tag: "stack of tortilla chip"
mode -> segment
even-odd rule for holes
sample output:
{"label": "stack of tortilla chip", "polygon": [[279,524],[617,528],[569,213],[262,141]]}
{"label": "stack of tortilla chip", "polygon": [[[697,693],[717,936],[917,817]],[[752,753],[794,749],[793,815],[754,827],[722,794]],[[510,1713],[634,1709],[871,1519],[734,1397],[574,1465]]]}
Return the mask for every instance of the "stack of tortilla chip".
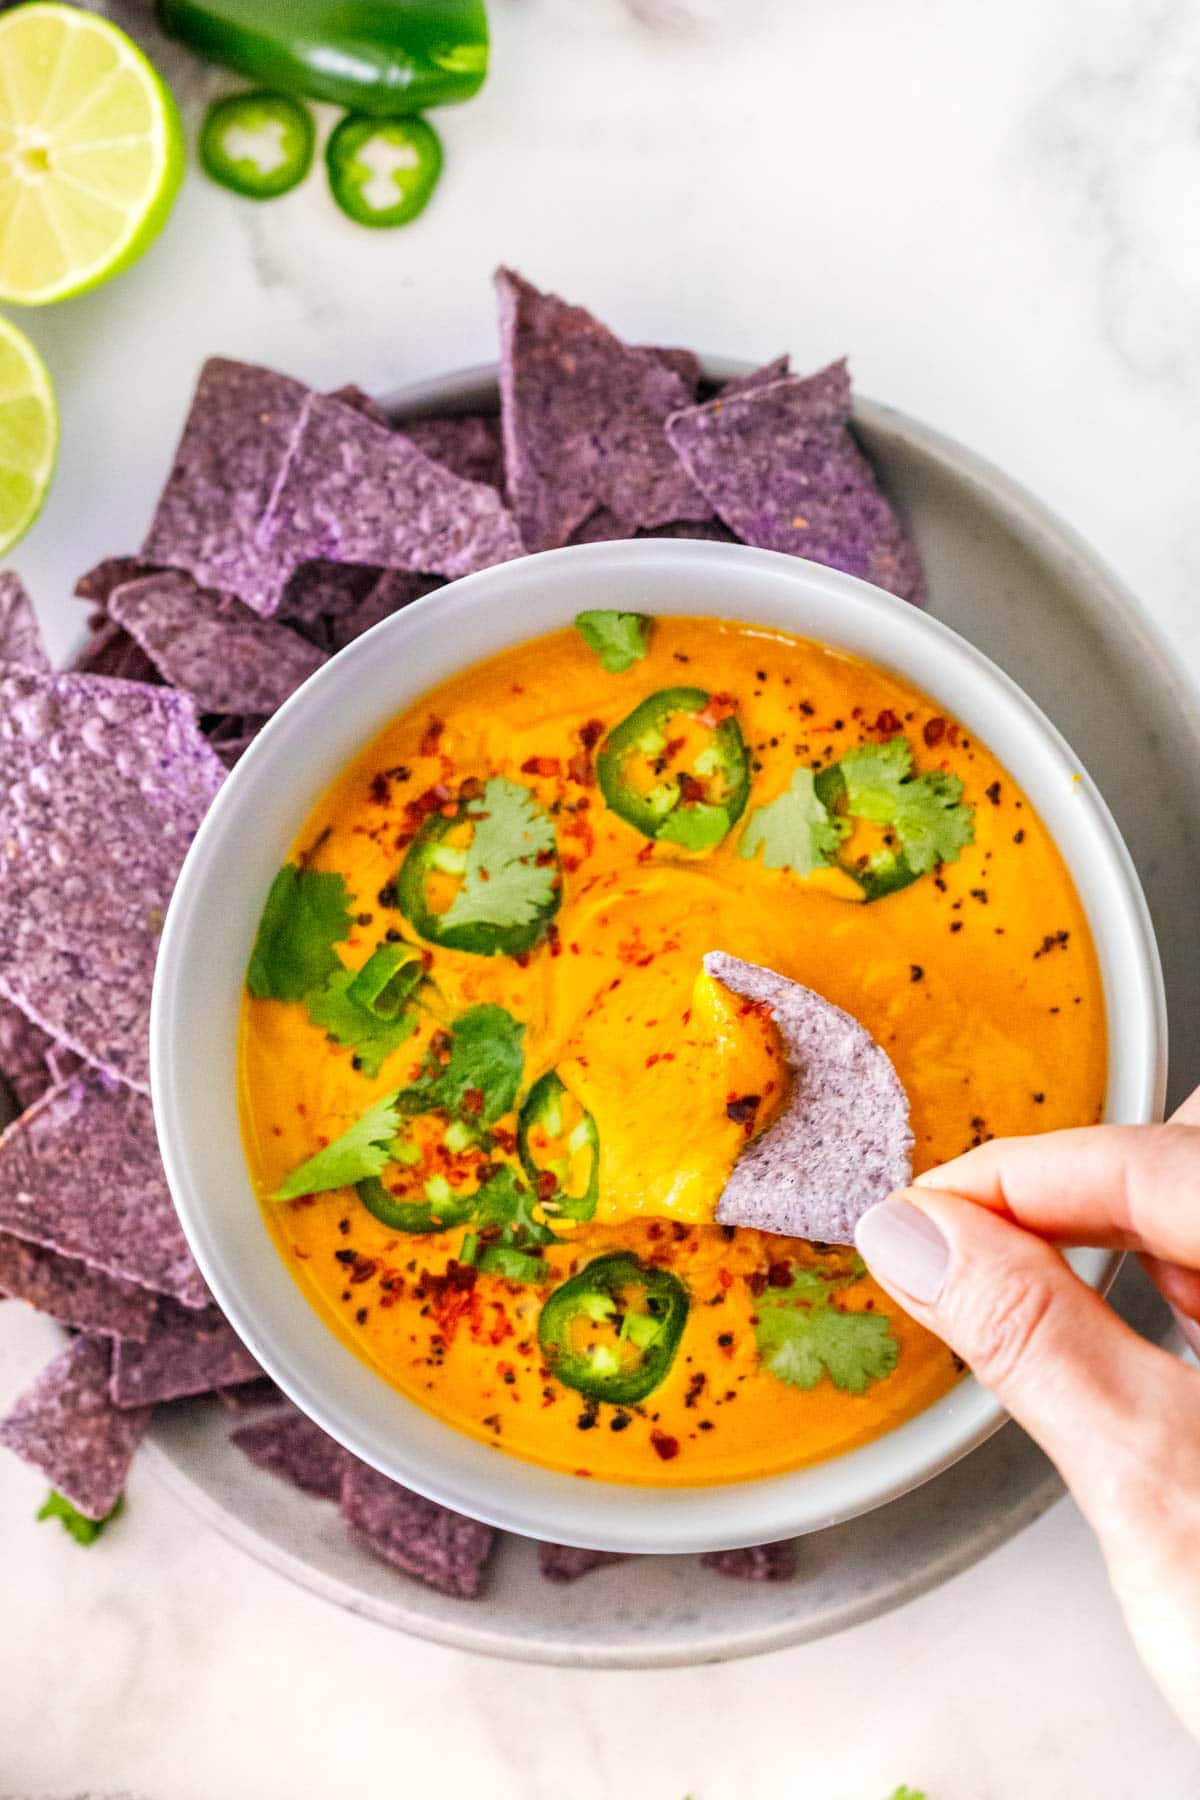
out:
{"label": "stack of tortilla chip", "polygon": [[[155,1406],[213,1393],[238,1409],[279,1400],[212,1301],[178,1223],[161,1168],[148,1093],[148,1016],[157,940],[184,854],[224,776],[269,717],[326,659],[366,629],[453,578],[542,548],[635,535],[684,536],[767,545],[840,567],[920,604],[924,591],[917,553],[852,434],[846,364],[801,379],[783,359],[707,393],[690,351],[626,345],[589,314],[500,271],[501,415],[435,416],[399,428],[357,387],[321,395],[284,374],[218,357],[204,365],[173,464],[140,552],[106,558],[81,578],[76,591],[92,608],[88,640],[67,671],[52,672],[20,580],[0,571],[0,1079],[20,1114],[0,1138],[0,1295],[26,1301],[67,1328],[61,1352],[0,1424],[0,1442],[37,1467],[83,1516],[101,1520],[113,1510]],[[394,1566],[456,1596],[479,1593],[494,1532],[402,1489],[351,1457],[300,1414],[280,1407],[233,1433],[253,1461],[317,1497],[337,1501],[354,1536]],[[778,1579],[791,1565],[775,1546],[709,1560],[723,1572]],[[567,1581],[613,1557],[543,1546],[546,1578]]]}

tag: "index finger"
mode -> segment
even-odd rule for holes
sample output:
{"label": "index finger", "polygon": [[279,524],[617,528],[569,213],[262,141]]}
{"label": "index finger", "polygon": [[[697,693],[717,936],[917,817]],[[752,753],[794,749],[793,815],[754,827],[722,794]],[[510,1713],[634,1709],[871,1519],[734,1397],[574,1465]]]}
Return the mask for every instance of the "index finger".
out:
{"label": "index finger", "polygon": [[1200,1269],[1200,1129],[1174,1122],[1165,1125],[1088,1127],[1023,1138],[994,1140],[941,1167],[919,1176],[914,1185],[936,1187],[988,1207],[1054,1243],[1145,1251],[1163,1260]]}

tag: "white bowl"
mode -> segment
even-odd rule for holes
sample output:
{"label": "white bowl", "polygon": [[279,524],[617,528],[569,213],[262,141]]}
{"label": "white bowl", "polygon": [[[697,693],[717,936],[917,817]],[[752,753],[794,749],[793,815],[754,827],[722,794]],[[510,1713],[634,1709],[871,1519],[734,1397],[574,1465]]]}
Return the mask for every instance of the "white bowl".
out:
{"label": "white bowl", "polygon": [[[272,719],[230,775],[189,851],[170,907],[158,958],[151,1024],[152,1088],[163,1162],[185,1232],[214,1295],[254,1355],[298,1405],[351,1451],[410,1488],[503,1528],[565,1543],[630,1552],[689,1552],[772,1541],[821,1528],[878,1506],[946,1469],[1004,1422],[1001,1406],[971,1377],[913,1419],[867,1445],[813,1467],[733,1485],[661,1489],[582,1480],[506,1456],[452,1429],[388,1386],[328,1331],[291,1276],[267,1231],[249,1180],[238,1129],[237,1026],[243,980],[264,895],[313,805],[335,776],[399,711],[466,665],[568,623],[581,606],[717,616],[783,630],[858,654],[914,682],[990,747],[1035,805],[1064,856],[1084,905],[1099,959],[1110,1028],[1106,1119],[1142,1123],[1162,1113],[1166,1059],[1165,1004],[1154,936],[1137,876],[1106,805],[1060,735],[1013,681],[948,628],[860,581],[816,564],[743,546],[649,539],[564,549],[508,563],[453,583],[383,622],[328,663]],[[1111,1279],[1116,1258],[1086,1250],[1071,1258],[1080,1275],[1100,1289]]]}

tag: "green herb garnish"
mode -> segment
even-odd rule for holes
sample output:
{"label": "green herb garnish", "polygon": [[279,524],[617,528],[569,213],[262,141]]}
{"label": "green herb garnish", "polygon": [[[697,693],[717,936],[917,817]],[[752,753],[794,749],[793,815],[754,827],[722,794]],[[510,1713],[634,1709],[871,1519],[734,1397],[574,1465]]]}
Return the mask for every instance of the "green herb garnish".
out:
{"label": "green herb garnish", "polygon": [[879,745],[864,745],[847,752],[838,763],[845,786],[847,812],[857,817],[893,828],[909,868],[916,874],[926,873],[940,862],[953,862],[973,839],[973,808],[962,803],[963,783],[959,776],[936,770],[913,776],[911,744],[901,735]]}
{"label": "green herb garnish", "polygon": [[739,856],[751,860],[760,852],[764,866],[771,869],[787,868],[802,878],[830,864],[846,831],[816,795],[813,769],[803,767],[796,769],[787,789],[772,801],[756,809],[750,816],[739,843]]}
{"label": "green herb garnish", "polygon": [[379,1176],[391,1159],[391,1146],[399,1131],[398,1092],[393,1092],[382,1097],[332,1143],[309,1158],[289,1175],[272,1198],[278,1201],[294,1200],[315,1193],[351,1186],[371,1176]]}
{"label": "green herb garnish", "polygon": [[763,1366],[778,1379],[807,1391],[826,1374],[840,1391],[861,1395],[873,1381],[888,1378],[896,1367],[899,1349],[889,1318],[882,1313],[839,1311],[831,1303],[834,1294],[861,1277],[858,1264],[847,1274],[814,1268],[795,1268],[787,1287],[769,1287],[756,1299],[756,1339]]}
{"label": "green herb garnish", "polygon": [[638,613],[604,609],[584,610],[575,616],[574,623],[588,647],[598,655],[601,665],[608,673],[623,673],[642,659],[647,652],[652,621],[648,616]]}
{"label": "green herb garnish", "polygon": [[347,938],[351,928],[350,895],[343,877],[339,873],[317,871],[289,862],[275,876],[265,904],[247,974],[247,985],[255,998],[297,1001],[322,985],[342,967],[333,945]]}
{"label": "green herb garnish", "polygon": [[443,1111],[477,1125],[491,1125],[514,1107],[523,1072],[522,1041],[526,1027],[503,1008],[493,1004],[480,1004],[461,1014],[450,1028],[448,1054],[430,1046],[419,1078],[400,1092],[399,1101],[405,1113]]}
{"label": "green herb garnish", "polygon": [[553,861],[539,862],[539,858],[553,856],[556,835],[551,818],[539,807],[528,787],[497,776],[486,783],[481,798],[469,803],[466,814],[473,824],[472,839],[466,850],[461,884],[449,907],[438,917],[442,932],[469,926],[489,925],[501,929],[528,925],[552,901],[558,871]]}
{"label": "green herb garnish", "polygon": [[58,1519],[66,1532],[79,1544],[86,1547],[92,1545],[103,1533],[107,1525],[119,1517],[124,1507],[124,1497],[120,1496],[111,1510],[104,1518],[97,1520],[88,1517],[79,1511],[72,1503],[56,1490],[51,1490],[45,1502],[37,1512],[36,1519],[40,1521],[53,1518]]}

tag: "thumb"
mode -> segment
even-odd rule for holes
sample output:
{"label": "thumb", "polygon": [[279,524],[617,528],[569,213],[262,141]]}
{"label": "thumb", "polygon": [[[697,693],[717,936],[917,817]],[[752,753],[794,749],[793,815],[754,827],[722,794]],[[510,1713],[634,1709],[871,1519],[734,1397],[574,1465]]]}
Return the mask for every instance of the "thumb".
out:
{"label": "thumb", "polygon": [[1129,1474],[1139,1440],[1144,1462],[1145,1440],[1130,1426],[1146,1413],[1146,1397],[1179,1363],[1138,1338],[1074,1273],[1054,1248],[988,1209],[924,1185],[877,1205],[859,1221],[856,1244],[875,1277],[917,1319],[950,1345],[1053,1460],[1085,1512],[1098,1525]]}

